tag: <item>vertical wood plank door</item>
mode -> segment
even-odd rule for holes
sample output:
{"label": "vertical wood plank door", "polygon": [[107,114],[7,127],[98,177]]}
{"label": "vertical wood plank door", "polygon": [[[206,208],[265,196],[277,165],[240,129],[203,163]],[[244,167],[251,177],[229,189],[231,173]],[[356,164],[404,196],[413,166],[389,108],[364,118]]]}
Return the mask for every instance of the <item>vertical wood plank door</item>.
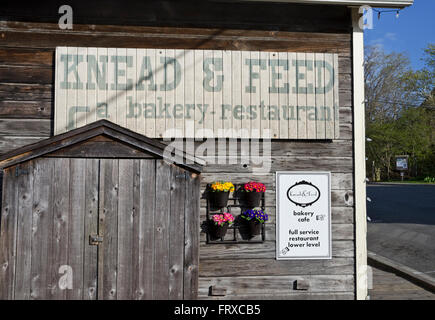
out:
{"label": "vertical wood plank door", "polygon": [[[197,297],[198,283],[199,177],[178,167],[157,159],[97,159],[39,158],[14,167],[6,169],[4,173],[0,236],[0,299],[68,299],[72,300],[119,299],[193,299]],[[90,243],[90,236],[97,236],[100,242]]]}
{"label": "vertical wood plank door", "polygon": [[199,231],[199,178],[193,177],[183,169],[160,160],[128,159],[102,159],[100,166],[100,203],[99,234],[104,240],[98,247],[98,299],[116,299],[120,300],[143,299],[196,299],[198,275],[198,237],[193,235]]}
{"label": "vertical wood plank door", "polygon": [[42,299],[46,300],[71,299],[84,299],[89,296],[95,299],[96,282],[94,269],[96,265],[93,253],[86,248],[85,217],[89,225],[97,223],[97,211],[91,206],[96,193],[86,193],[85,185],[89,190],[98,186],[96,159],[67,159],[39,158],[34,160],[6,169],[3,184],[3,195],[1,219],[0,250],[0,263],[3,267],[0,273],[0,299]]}

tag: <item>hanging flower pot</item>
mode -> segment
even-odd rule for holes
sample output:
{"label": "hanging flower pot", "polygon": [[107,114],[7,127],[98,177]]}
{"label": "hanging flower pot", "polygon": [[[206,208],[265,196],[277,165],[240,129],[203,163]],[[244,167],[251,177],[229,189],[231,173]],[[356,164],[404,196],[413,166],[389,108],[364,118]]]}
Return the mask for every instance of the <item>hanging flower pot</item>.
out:
{"label": "hanging flower pot", "polygon": [[268,215],[266,214],[261,210],[255,210],[249,209],[242,213],[241,216],[242,220],[244,221],[246,226],[246,230],[248,233],[250,237],[252,237],[261,234],[262,225],[268,220]]}
{"label": "hanging flower pot", "polygon": [[255,192],[241,192],[241,196],[240,201],[243,206],[244,207],[248,208],[252,208],[260,206],[260,202],[262,194],[263,193]]}
{"label": "hanging flower pot", "polygon": [[227,206],[228,201],[229,197],[229,192],[213,192],[211,193],[210,194],[210,199],[209,197],[211,207],[214,208],[219,209]]}
{"label": "hanging flower pot", "polygon": [[260,201],[262,196],[266,189],[266,187],[261,183],[254,182],[250,182],[245,184],[240,194],[240,202],[244,207],[248,208],[252,208],[260,206]]}
{"label": "hanging flower pot", "polygon": [[226,234],[229,226],[233,223],[235,219],[233,215],[229,213],[225,213],[221,214],[217,214],[212,216],[211,220],[210,220],[208,233],[212,240],[223,238]]}
{"label": "hanging flower pot", "polygon": [[253,236],[261,234],[262,223],[256,220],[249,220],[251,221],[247,221],[249,233]]}
{"label": "hanging flower pot", "polygon": [[208,195],[210,202],[211,207],[215,209],[219,209],[227,206],[229,195],[229,193],[234,191],[234,185],[230,182],[215,182],[210,186],[210,191]]}
{"label": "hanging flower pot", "polygon": [[212,240],[217,239],[225,237],[226,234],[228,229],[228,225],[219,226],[211,223],[210,230],[209,234]]}

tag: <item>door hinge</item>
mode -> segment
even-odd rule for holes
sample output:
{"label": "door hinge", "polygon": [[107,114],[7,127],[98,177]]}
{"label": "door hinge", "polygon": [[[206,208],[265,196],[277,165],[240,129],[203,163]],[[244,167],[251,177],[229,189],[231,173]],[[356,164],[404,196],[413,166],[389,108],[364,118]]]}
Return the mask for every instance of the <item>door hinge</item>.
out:
{"label": "door hinge", "polygon": [[182,173],[184,174],[179,174],[175,176],[175,178],[179,179],[182,178],[180,179],[185,179],[186,177],[186,173]]}
{"label": "door hinge", "polygon": [[89,238],[89,244],[92,245],[98,245],[103,242],[103,237],[98,235],[90,235]]}

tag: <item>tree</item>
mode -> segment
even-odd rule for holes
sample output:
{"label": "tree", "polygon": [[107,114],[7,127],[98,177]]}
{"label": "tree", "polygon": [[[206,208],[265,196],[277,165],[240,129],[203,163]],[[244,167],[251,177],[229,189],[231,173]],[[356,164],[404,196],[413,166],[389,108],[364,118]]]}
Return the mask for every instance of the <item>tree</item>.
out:
{"label": "tree", "polygon": [[409,71],[405,76],[407,81],[406,82],[407,86],[406,90],[415,92],[416,100],[424,105],[429,106],[435,106],[435,43],[433,44],[429,44],[425,50],[424,48],[424,57],[421,59],[425,62],[425,66],[421,70],[413,71]]}
{"label": "tree", "polygon": [[366,105],[366,123],[369,127],[372,123],[379,122],[387,122],[396,119],[402,107],[404,102],[411,100],[414,92],[414,87],[403,81],[412,71],[408,58],[402,54],[398,53],[385,54],[378,46],[367,46],[365,53],[365,83]]}
{"label": "tree", "polygon": [[430,158],[433,153],[433,150],[431,140],[431,131],[432,129],[426,120],[428,111],[423,108],[410,107],[410,108],[403,109],[402,113],[395,124],[395,129],[397,133],[396,137],[397,151],[400,154],[408,154],[410,157],[410,162],[409,167],[413,169],[413,175],[418,177],[418,163],[424,164],[426,160]]}
{"label": "tree", "polygon": [[434,107],[435,55],[435,45],[429,45],[425,52],[425,68],[415,71],[411,69],[409,60],[403,54],[397,53],[386,54],[378,47],[367,47],[365,55],[366,123],[366,136],[371,138],[372,142],[367,142],[368,172],[381,171],[382,178],[390,179],[394,168],[394,156],[400,154],[406,154],[410,156],[410,165],[413,169],[411,173],[415,176],[421,173],[430,175],[435,169],[435,143],[433,139],[435,130],[434,125]]}

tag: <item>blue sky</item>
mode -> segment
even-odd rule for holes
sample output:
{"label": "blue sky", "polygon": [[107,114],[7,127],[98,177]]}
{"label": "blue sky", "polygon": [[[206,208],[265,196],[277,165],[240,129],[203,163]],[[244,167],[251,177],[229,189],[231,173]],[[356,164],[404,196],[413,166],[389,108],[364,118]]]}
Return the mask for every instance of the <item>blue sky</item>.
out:
{"label": "blue sky", "polygon": [[[364,33],[365,37],[365,45],[377,45],[382,46],[386,53],[394,51],[405,53],[410,59],[413,69],[420,69],[424,63],[420,60],[423,56],[423,49],[430,43],[435,43],[435,0],[414,0],[414,5],[401,11],[397,20],[395,12],[386,13],[382,13],[379,21],[377,12],[373,12],[373,29],[366,29]],[[391,10],[389,9],[378,9],[381,10]]]}

